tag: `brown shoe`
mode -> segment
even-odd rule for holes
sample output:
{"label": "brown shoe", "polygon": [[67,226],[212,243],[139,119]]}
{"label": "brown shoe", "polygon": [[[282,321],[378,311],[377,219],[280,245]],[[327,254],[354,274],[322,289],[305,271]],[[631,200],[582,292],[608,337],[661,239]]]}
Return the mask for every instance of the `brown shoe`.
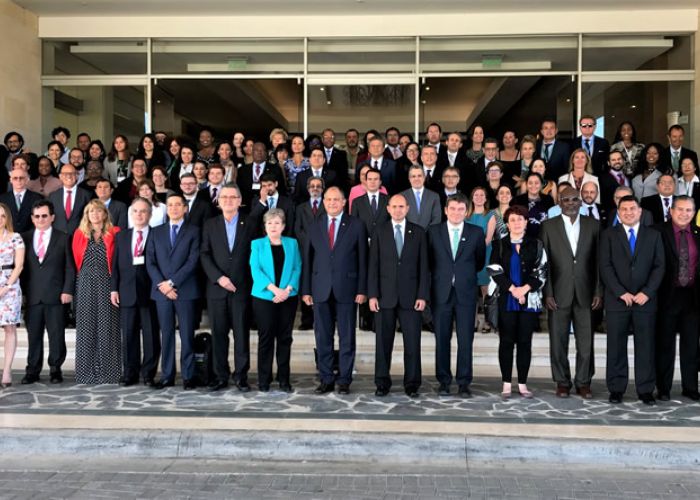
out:
{"label": "brown shoe", "polygon": [[582,397],[584,399],[592,399],[593,396],[591,391],[590,386],[581,386],[576,389],[576,393]]}
{"label": "brown shoe", "polygon": [[568,398],[570,393],[570,390],[568,386],[562,385],[557,385],[556,392],[556,396],[560,398]]}

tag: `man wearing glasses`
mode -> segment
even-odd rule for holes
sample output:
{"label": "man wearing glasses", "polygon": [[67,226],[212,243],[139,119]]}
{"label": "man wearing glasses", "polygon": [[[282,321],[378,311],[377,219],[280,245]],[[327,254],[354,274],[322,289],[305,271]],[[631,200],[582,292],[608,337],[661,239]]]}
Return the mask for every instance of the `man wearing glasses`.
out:
{"label": "man wearing glasses", "polygon": [[595,118],[591,115],[582,115],[579,121],[579,126],[581,134],[572,143],[571,151],[582,147],[590,157],[592,162],[593,172],[596,176],[600,176],[605,172],[610,148],[609,142],[604,138],[595,136],[596,124]]}
{"label": "man wearing glasses", "polygon": [[77,186],[78,178],[78,174],[74,165],[70,164],[66,164],[61,167],[59,178],[63,184],[62,188],[55,191],[49,195],[49,199],[53,204],[56,216],[54,223],[55,228],[68,234],[70,239],[78,226],[82,217],[84,208],[90,199],[91,194]]}

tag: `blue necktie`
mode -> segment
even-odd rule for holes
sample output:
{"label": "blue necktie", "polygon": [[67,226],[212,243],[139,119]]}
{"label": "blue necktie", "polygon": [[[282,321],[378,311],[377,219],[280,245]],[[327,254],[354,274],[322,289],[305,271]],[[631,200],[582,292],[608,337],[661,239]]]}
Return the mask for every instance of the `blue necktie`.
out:
{"label": "blue necktie", "polygon": [[636,245],[636,238],[635,233],[633,228],[630,228],[628,232],[629,232],[629,242],[631,253],[634,254]]}
{"label": "blue necktie", "polygon": [[415,197],[417,208],[417,212],[420,213],[421,201],[421,196],[420,191],[415,191]]}
{"label": "blue necktie", "polygon": [[178,226],[176,225],[172,225],[171,228],[171,247],[174,247],[178,231]]}
{"label": "blue necktie", "polygon": [[401,230],[401,226],[402,225],[399,224],[395,225],[395,242],[396,246],[397,254],[400,258],[401,255],[404,242],[403,241],[403,236]]}
{"label": "blue necktie", "polygon": [[453,259],[457,258],[456,257],[457,252],[459,243],[459,229],[453,229],[453,234],[451,247]]}

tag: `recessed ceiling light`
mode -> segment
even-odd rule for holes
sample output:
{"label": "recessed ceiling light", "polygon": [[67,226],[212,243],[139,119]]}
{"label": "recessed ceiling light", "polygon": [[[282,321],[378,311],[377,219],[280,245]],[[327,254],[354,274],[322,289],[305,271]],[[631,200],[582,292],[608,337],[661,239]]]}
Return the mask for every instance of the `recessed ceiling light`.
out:
{"label": "recessed ceiling light", "polygon": [[568,97],[566,100],[567,103],[570,103],[571,101],[570,97],[569,99]]}
{"label": "recessed ceiling light", "polygon": [[426,91],[430,91],[430,87],[428,86],[426,86],[425,89]]}
{"label": "recessed ceiling light", "polygon": [[421,104],[425,104],[428,102],[425,100],[421,100]]}
{"label": "recessed ceiling light", "polygon": [[332,103],[332,101],[328,100],[327,103],[327,105],[331,105]]}
{"label": "recessed ceiling light", "polygon": [[320,91],[322,92],[326,89],[324,87],[320,87]]}
{"label": "recessed ceiling light", "polygon": [[637,107],[637,106],[633,104],[633,105],[630,106],[631,109],[636,109]]}

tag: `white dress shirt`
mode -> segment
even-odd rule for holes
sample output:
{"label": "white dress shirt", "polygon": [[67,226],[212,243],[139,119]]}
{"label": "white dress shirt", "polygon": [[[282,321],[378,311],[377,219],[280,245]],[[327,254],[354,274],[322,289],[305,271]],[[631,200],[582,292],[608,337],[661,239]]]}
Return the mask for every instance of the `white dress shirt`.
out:
{"label": "white dress shirt", "polygon": [[576,217],[576,220],[572,223],[569,216],[562,215],[562,217],[564,224],[566,235],[570,245],[573,255],[576,255],[577,247],[579,239],[580,233],[580,215]]}

